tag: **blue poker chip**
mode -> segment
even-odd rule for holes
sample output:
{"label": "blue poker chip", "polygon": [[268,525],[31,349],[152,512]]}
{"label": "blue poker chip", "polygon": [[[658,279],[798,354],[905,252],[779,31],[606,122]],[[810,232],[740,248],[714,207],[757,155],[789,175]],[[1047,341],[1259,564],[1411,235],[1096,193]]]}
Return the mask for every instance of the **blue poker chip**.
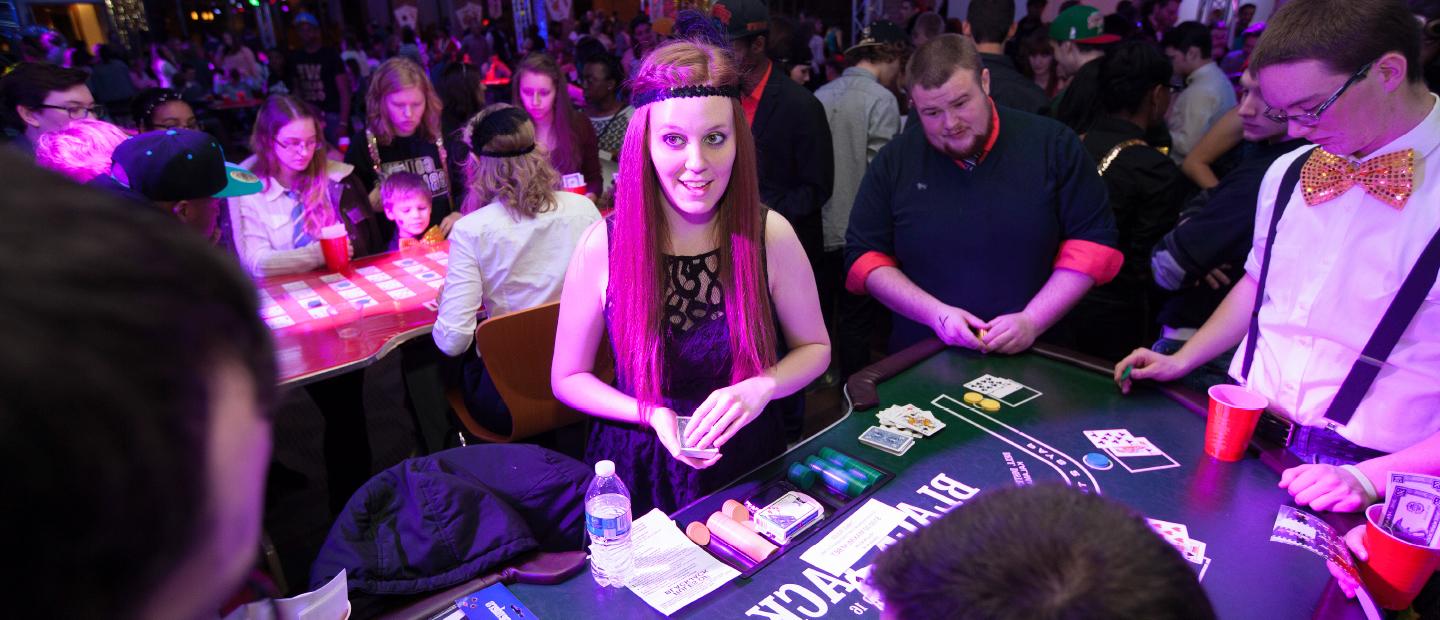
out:
{"label": "blue poker chip", "polygon": [[1085,465],[1093,469],[1102,471],[1111,469],[1113,465],[1112,461],[1105,455],[1097,452],[1092,452],[1081,457]]}

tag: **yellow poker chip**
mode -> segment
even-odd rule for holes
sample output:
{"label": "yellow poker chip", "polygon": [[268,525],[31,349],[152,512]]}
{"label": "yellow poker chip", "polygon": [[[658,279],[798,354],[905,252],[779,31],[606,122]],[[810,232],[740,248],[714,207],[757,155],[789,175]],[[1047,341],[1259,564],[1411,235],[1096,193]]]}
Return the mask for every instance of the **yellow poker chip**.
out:
{"label": "yellow poker chip", "polygon": [[979,404],[985,398],[980,393],[974,392],[966,392],[963,397],[964,402],[972,405]]}
{"label": "yellow poker chip", "polygon": [[1001,404],[997,400],[985,398],[981,400],[979,403],[980,408],[985,411],[992,412],[998,412],[1001,408]]}

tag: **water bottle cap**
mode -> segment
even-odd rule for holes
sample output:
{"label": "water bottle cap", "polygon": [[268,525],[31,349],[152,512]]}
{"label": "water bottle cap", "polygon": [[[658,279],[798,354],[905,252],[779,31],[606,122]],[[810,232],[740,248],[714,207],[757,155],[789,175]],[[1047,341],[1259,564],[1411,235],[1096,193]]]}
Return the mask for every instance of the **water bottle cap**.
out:
{"label": "water bottle cap", "polygon": [[609,460],[601,460],[595,464],[595,472],[597,476],[604,477],[614,476],[615,471],[615,466],[613,462]]}

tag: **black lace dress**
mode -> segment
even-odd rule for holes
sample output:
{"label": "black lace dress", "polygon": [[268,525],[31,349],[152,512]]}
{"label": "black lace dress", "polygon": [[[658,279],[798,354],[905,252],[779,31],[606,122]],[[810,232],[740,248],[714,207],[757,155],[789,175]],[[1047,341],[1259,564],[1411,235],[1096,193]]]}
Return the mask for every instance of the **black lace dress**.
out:
{"label": "black lace dress", "polygon": [[[608,459],[615,463],[616,471],[632,494],[632,512],[637,518],[656,506],[669,514],[699,498],[721,488],[748,471],[785,451],[782,413],[800,405],[798,397],[772,401],[758,417],[732,437],[721,449],[722,458],[710,467],[699,471],[673,458],[650,427],[593,418],[586,447],[586,462]],[[688,416],[715,390],[730,385],[731,355],[724,303],[725,292],[718,281],[719,250],[696,256],[665,256],[668,284],[665,299],[664,370],[666,374],[663,403],[681,416]],[[625,376],[617,378],[617,387],[628,395],[635,393]],[[611,319],[607,304],[607,325]]]}

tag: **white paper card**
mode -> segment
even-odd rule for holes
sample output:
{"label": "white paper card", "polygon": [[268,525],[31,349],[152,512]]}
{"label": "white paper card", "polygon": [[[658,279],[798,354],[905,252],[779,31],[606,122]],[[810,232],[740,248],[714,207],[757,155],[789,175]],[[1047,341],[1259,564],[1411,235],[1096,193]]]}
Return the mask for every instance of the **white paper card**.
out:
{"label": "white paper card", "polygon": [[801,555],[802,560],[833,575],[842,575],[878,544],[889,538],[892,531],[905,520],[904,512],[873,498],[857,509],[837,527]]}
{"label": "white paper card", "polygon": [[668,616],[739,576],[739,572],[712,556],[689,540],[666,514],[654,508],[650,513],[632,522],[631,539],[636,571],[628,588],[652,607]]}

